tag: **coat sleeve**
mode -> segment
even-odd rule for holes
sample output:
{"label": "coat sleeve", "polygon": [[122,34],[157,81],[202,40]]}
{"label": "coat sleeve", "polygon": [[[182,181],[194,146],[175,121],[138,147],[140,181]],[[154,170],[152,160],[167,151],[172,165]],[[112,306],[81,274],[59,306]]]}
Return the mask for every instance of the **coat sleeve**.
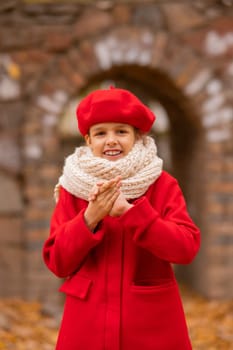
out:
{"label": "coat sleeve", "polygon": [[[181,264],[188,264],[193,260],[199,249],[200,245],[200,231],[194,223],[187,212],[186,205],[182,192],[176,180],[170,176],[169,181],[161,182],[158,197],[154,199],[155,205],[151,204],[151,201],[145,196],[136,201],[134,206],[124,214],[121,218],[125,231],[131,233],[133,237],[133,241],[139,246],[148,250],[161,259],[174,263]],[[157,207],[161,207],[160,211]]]}
{"label": "coat sleeve", "polygon": [[52,215],[50,229],[50,236],[45,242],[43,248],[43,257],[46,265],[53,273],[59,277],[67,277],[77,271],[92,248],[94,247],[102,240],[104,233],[101,228],[93,234],[86,225],[84,219],[84,215],[85,207],[78,212],[74,205],[74,198],[65,189],[61,188],[58,202]]}

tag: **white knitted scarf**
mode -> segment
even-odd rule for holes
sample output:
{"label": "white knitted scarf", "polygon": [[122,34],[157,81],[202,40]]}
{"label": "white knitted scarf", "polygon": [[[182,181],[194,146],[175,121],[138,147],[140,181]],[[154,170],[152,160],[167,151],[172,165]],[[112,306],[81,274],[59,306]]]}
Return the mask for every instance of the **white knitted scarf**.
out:
{"label": "white knitted scarf", "polygon": [[93,156],[91,149],[87,146],[82,146],[75,149],[74,153],[70,155],[66,158],[62,176],[59,179],[58,185],[55,188],[55,199],[57,199],[60,185],[69,192],[77,197],[87,200],[90,192],[93,187],[97,182],[109,180],[121,174],[122,182],[121,190],[127,199],[134,199],[143,195],[149,187],[161,174],[163,161],[157,155],[157,148],[153,139],[148,136],[146,136],[136,141],[131,151],[124,157],[116,161],[112,161],[99,157]]}

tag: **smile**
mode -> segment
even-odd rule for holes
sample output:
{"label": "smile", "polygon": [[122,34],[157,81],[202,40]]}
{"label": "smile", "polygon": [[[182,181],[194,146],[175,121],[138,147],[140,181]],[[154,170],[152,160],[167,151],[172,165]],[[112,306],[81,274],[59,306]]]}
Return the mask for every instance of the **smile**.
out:
{"label": "smile", "polygon": [[121,154],[122,152],[118,150],[107,150],[109,151],[105,151],[104,154],[104,155],[111,156],[117,156]]}

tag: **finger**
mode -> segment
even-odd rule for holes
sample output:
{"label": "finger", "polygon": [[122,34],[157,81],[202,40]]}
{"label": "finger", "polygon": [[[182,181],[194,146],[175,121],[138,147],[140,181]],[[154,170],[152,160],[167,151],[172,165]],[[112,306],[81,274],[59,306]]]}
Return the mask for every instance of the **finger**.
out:
{"label": "finger", "polygon": [[99,187],[96,185],[94,185],[94,186],[91,190],[88,196],[88,201],[95,200],[96,196],[97,196],[99,191]]}
{"label": "finger", "polygon": [[120,194],[120,190],[117,188],[113,188],[115,189],[112,189],[107,192],[106,192],[96,199],[98,200],[100,205],[106,207],[108,211],[110,209],[111,209],[116,199],[119,195]]}
{"label": "finger", "polygon": [[118,188],[119,186],[119,184],[116,184],[114,179],[105,183],[101,182],[97,183],[93,188],[91,192],[90,192],[88,197],[88,201],[95,201],[98,195],[103,193],[106,192],[106,193],[110,191],[115,187]]}
{"label": "finger", "polygon": [[121,175],[116,176],[114,179],[117,183],[118,182],[122,180],[122,179]]}
{"label": "finger", "polygon": [[97,197],[97,199],[93,202],[89,202],[89,204],[94,212],[97,212],[99,217],[102,219],[104,217],[109,214],[113,206],[115,201],[119,194],[120,193],[115,192],[113,193],[108,193],[108,195],[101,198]]}
{"label": "finger", "polygon": [[109,213],[110,213],[112,209],[120,194],[120,191],[119,190],[117,191],[113,194],[109,203],[110,205],[110,209]]}
{"label": "finger", "polygon": [[115,186],[116,185],[120,184],[121,178],[122,177],[118,176],[110,180],[105,182],[101,187],[101,190],[104,191]]}
{"label": "finger", "polygon": [[97,197],[96,195],[92,194],[91,193],[88,197],[88,201],[90,202],[91,201],[95,201]]}

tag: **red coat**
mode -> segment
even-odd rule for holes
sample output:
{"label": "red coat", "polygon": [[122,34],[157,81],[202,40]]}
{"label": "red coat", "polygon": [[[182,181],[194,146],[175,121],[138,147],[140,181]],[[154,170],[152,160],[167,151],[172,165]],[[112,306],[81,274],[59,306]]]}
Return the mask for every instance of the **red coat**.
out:
{"label": "red coat", "polygon": [[51,234],[45,243],[43,252],[45,261],[49,269],[58,276],[67,278],[59,290],[67,294],[64,312],[56,350],[190,350],[191,348],[182,306],[177,285],[172,268],[171,263],[185,264],[190,263],[197,253],[200,243],[200,232],[187,213],[184,198],[176,180],[164,171],[159,178],[148,190],[145,195],[133,202],[134,206],[120,217],[106,217],[101,224],[97,232],[93,234],[85,224],[83,214],[88,202],[73,196],[63,189],[53,215],[51,223]]}

